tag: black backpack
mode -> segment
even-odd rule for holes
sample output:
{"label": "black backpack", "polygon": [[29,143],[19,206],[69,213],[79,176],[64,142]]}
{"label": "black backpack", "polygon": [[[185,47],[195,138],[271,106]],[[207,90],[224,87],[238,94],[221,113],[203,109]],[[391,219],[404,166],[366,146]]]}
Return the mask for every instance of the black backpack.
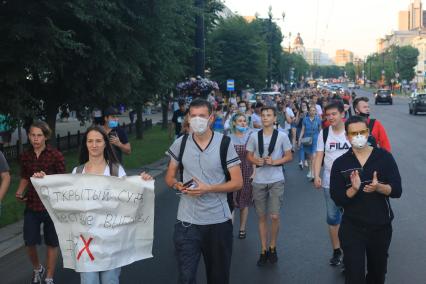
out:
{"label": "black backpack", "polygon": [[[221,165],[224,172],[226,181],[232,180],[231,179],[230,174],[227,167],[226,156],[227,158],[227,152],[230,142],[230,137],[223,135],[220,146],[220,155]],[[182,161],[183,155],[185,150],[186,144],[189,134],[185,134],[182,138],[179,155],[178,159],[179,165],[179,169],[180,181],[183,182],[183,171],[184,169]]]}
{"label": "black backpack", "polygon": [[[226,162],[227,153],[229,146],[231,140],[229,136],[223,135],[220,146],[220,156],[221,164],[225,177],[226,182],[227,181],[231,181],[231,177],[229,171],[227,167],[227,160]],[[189,134],[185,134],[182,138],[179,154],[178,160],[179,164],[179,169],[180,181],[183,182],[183,171],[184,169],[182,161],[183,156],[186,144]],[[229,192],[228,194],[227,192],[227,202],[231,212],[234,210],[233,197],[233,192]]]}
{"label": "black backpack", "polygon": [[[278,135],[278,130],[274,129],[273,132],[270,143],[268,147],[268,157],[271,156],[272,152],[273,152],[277,141]],[[264,151],[263,131],[263,129],[259,131],[258,132],[258,149],[260,157],[261,158],[263,157]],[[280,166],[281,168],[281,165],[274,165],[276,166]],[[260,166],[255,166],[258,167]]]}

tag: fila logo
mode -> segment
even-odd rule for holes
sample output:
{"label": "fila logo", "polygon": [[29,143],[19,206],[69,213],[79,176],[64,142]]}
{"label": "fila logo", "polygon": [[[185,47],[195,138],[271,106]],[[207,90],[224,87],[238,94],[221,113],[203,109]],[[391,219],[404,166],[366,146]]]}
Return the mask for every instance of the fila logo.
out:
{"label": "fila logo", "polygon": [[339,142],[335,143],[337,142],[330,142],[329,146],[330,150],[336,149],[334,150],[349,150],[350,148],[350,147],[346,142],[343,144],[342,144]]}

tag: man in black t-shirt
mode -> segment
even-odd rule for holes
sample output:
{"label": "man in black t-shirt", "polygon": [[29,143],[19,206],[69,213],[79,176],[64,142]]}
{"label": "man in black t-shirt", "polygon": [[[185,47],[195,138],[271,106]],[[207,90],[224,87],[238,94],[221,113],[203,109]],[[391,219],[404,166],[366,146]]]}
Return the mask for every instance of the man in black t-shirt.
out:
{"label": "man in black t-shirt", "polygon": [[172,121],[174,125],[175,133],[175,139],[176,139],[183,135],[182,130],[182,125],[184,121],[185,116],[187,113],[186,107],[185,105],[185,101],[181,100],[180,100],[178,104],[179,105],[179,109],[175,110],[173,114]]}
{"label": "man in black t-shirt", "polygon": [[125,130],[119,127],[117,114],[119,114],[117,110],[109,106],[103,113],[104,122],[103,126],[110,139],[112,145],[115,153],[117,157],[122,165],[122,153],[129,154],[131,153],[131,146],[126,133]]}

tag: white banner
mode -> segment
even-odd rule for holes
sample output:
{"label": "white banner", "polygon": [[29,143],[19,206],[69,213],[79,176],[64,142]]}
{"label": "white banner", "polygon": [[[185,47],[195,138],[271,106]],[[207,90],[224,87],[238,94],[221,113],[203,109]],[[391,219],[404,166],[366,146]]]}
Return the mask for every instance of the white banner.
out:
{"label": "white banner", "polygon": [[152,253],[154,218],[154,181],[143,181],[140,176],[125,177],[121,178],[83,174],[62,174],[58,175],[48,175],[43,178],[31,178],[31,181],[53,221],[57,232],[65,268],[71,268],[78,272],[104,271],[123,266],[139,260],[152,257]]}

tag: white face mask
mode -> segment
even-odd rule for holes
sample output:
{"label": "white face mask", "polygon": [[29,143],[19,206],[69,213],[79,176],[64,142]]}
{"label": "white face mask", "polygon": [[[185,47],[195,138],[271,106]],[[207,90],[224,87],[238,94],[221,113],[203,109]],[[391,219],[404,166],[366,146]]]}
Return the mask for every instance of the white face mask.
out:
{"label": "white face mask", "polygon": [[353,147],[360,149],[364,148],[367,144],[368,138],[363,135],[360,134],[352,138],[351,143]]}
{"label": "white face mask", "polygon": [[204,134],[207,130],[208,129],[208,125],[209,119],[204,118],[200,117],[197,116],[190,119],[189,123],[191,128],[195,134],[200,135]]}
{"label": "white face mask", "polygon": [[243,113],[247,112],[246,111],[246,107],[239,107],[239,111]]}

